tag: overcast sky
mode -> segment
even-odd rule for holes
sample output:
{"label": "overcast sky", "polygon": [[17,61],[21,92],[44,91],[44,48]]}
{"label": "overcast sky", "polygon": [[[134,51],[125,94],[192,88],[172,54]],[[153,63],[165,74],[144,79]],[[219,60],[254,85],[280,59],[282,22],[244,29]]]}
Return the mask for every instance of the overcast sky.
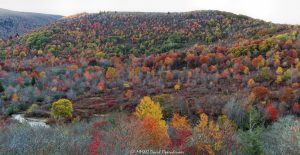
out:
{"label": "overcast sky", "polygon": [[232,12],[237,14],[241,14],[260,19],[277,23],[300,24],[300,0],[0,0],[0,8],[2,8],[19,11],[33,12],[57,14],[66,16],[82,12],[90,12],[90,13],[102,11],[131,11],[154,12],[179,12],[199,10],[218,10]]}

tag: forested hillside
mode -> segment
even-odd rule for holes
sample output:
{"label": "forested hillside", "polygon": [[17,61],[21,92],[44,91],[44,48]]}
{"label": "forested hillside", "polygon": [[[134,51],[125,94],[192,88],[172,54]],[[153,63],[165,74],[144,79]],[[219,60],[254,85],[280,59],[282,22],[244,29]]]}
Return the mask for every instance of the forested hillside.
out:
{"label": "forested hillside", "polygon": [[[62,140],[56,144],[75,154],[122,154],[133,149],[179,150],[189,154],[275,154],[279,153],[296,154],[299,146],[296,141],[300,139],[299,133],[300,95],[300,26],[275,24],[241,15],[218,11],[196,11],[183,13],[146,13],[102,12],[95,14],[80,14],[67,17],[20,37],[0,41],[0,112],[4,117],[21,112],[28,116],[47,116],[49,124],[69,124],[70,126],[58,129],[64,134],[59,136],[69,137],[74,145]],[[81,125],[82,137],[76,134],[74,122],[84,121],[103,115],[107,117]],[[6,142],[4,146],[8,148],[8,152],[23,151]],[[45,130],[54,139],[56,134]],[[6,139],[0,136],[0,143]],[[26,131],[27,127],[23,127],[20,131]],[[50,143],[45,142],[46,146],[50,147]],[[13,131],[6,134],[12,136]],[[27,154],[33,153],[28,150]]]}
{"label": "forested hillside", "polygon": [[63,16],[55,15],[42,14],[34,13],[20,12],[12,11],[0,8],[0,39],[5,39],[9,37],[13,37],[17,35],[21,35],[25,33],[29,32],[36,28],[43,26],[58,19],[62,17]]}

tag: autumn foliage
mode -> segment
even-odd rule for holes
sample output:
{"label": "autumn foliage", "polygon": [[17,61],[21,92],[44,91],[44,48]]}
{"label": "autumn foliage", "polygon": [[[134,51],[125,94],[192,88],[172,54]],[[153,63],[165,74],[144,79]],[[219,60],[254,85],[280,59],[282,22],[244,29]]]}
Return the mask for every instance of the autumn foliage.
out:
{"label": "autumn foliage", "polygon": [[268,96],[269,92],[267,88],[262,86],[256,86],[258,87],[254,87],[252,90],[252,92],[257,98],[262,99]]}
{"label": "autumn foliage", "polygon": [[278,119],[279,115],[279,111],[278,109],[274,107],[272,103],[268,104],[265,108],[266,112],[266,118],[269,120],[274,121]]}
{"label": "autumn foliage", "polygon": [[134,114],[136,116],[143,121],[143,126],[145,130],[146,133],[149,134],[150,139],[149,143],[155,148],[161,148],[165,147],[170,144],[169,137],[167,131],[167,127],[166,123],[162,118],[162,111],[159,103],[155,103],[150,97],[146,96],[141,100],[141,101],[139,105],[136,108],[136,110]]}
{"label": "autumn foliage", "polygon": [[187,119],[187,118],[183,116],[179,116],[181,115],[175,113],[173,116],[172,120],[171,118],[170,126],[175,129],[182,129],[191,130],[191,128],[190,124]]}
{"label": "autumn foliage", "polygon": [[71,101],[67,99],[61,99],[57,101],[53,103],[52,102],[51,114],[52,112],[53,116],[59,119],[61,118],[65,118],[72,117],[73,107],[73,105]]}
{"label": "autumn foliage", "polygon": [[[24,35],[0,40],[0,115],[5,117],[26,111],[39,116],[48,116],[50,110],[53,117],[59,119],[73,118],[72,122],[87,120],[92,123],[87,149],[90,154],[130,154],[130,149],[150,149],[183,150],[187,154],[261,154],[236,151],[241,143],[237,133],[243,132],[250,135],[248,139],[250,143],[267,144],[258,141],[265,136],[259,135],[259,131],[264,132],[269,130],[251,131],[249,123],[250,114],[247,108],[256,107],[259,120],[254,126],[260,129],[267,128],[286,115],[299,116],[300,62],[299,58],[300,40],[299,26],[269,23],[244,16],[218,11],[195,11],[183,13],[141,13],[101,12],[94,14],[82,14],[64,18],[52,24]],[[0,149],[2,152],[2,144],[11,138],[5,138],[0,143]],[[245,145],[251,148],[261,148],[254,145]],[[125,114],[116,119],[115,114]],[[100,114],[102,119],[94,122]]]}
{"label": "autumn foliage", "polygon": [[164,148],[169,145],[170,141],[169,142],[169,137],[167,131],[167,127],[164,121],[159,121],[156,119],[150,116],[146,116],[143,120],[143,125],[145,132],[146,133],[148,134],[150,139],[149,140],[150,146],[154,147],[155,148]]}
{"label": "autumn foliage", "polygon": [[192,127],[191,126],[189,122],[186,117],[180,115],[175,113],[172,118],[170,123],[170,127],[174,129],[174,137],[172,139],[172,143],[173,147],[174,147],[178,148],[182,150],[186,148],[186,143],[187,139],[191,134]]}
{"label": "autumn foliage", "polygon": [[[235,130],[234,125],[226,116],[219,116],[219,121],[216,122],[212,120],[209,120],[208,116],[204,113],[200,113],[200,119],[197,125],[197,126],[194,127],[193,132],[189,140],[188,141],[192,147],[189,149],[196,149],[193,151],[196,151],[198,155],[199,154],[215,154],[219,152],[220,153],[225,150],[223,150],[225,143],[232,145],[231,147],[226,146],[228,149],[232,147],[237,144],[232,138],[234,134]],[[225,151],[234,151],[232,150],[227,150]]]}

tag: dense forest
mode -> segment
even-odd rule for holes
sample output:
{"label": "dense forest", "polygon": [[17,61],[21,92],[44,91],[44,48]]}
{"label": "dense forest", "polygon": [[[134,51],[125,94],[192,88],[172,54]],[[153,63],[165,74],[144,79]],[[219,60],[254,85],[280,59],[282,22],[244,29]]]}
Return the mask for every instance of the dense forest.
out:
{"label": "dense forest", "polygon": [[[295,25],[275,24],[241,15],[218,11],[196,11],[183,13],[150,13],[102,12],[95,14],[84,13],[63,18],[48,25],[21,36],[0,40],[0,129],[0,154],[125,154],[148,153],[152,151],[167,150],[182,154],[286,154],[297,155],[300,149],[300,27]],[[48,128],[19,124],[10,119],[11,115],[21,113],[28,117],[41,117],[47,119]]]}
{"label": "dense forest", "polygon": [[53,15],[34,13],[20,12],[3,9],[0,8],[0,39],[5,39],[11,37],[11,38],[31,31],[36,28],[44,26],[51,22],[55,21],[62,17],[62,16],[57,15]]}

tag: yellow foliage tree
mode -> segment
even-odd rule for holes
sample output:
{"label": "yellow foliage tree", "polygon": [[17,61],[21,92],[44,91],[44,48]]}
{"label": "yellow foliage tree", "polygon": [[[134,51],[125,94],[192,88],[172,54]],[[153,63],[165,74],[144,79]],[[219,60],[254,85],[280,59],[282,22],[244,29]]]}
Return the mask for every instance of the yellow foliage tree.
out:
{"label": "yellow foliage tree", "polygon": [[67,99],[61,99],[57,101],[52,103],[52,105],[51,112],[54,117],[59,119],[64,118],[72,117],[73,107],[73,105],[71,101]]}
{"label": "yellow foliage tree", "polygon": [[283,72],[283,68],[282,67],[278,67],[276,71],[276,74],[281,75]]}
{"label": "yellow foliage tree", "polygon": [[161,120],[163,116],[161,108],[159,103],[155,103],[149,96],[145,96],[142,100],[141,98],[140,104],[136,107],[136,112],[135,110],[134,116],[135,114],[138,118],[143,119],[147,116],[153,117],[154,118],[158,120]]}

